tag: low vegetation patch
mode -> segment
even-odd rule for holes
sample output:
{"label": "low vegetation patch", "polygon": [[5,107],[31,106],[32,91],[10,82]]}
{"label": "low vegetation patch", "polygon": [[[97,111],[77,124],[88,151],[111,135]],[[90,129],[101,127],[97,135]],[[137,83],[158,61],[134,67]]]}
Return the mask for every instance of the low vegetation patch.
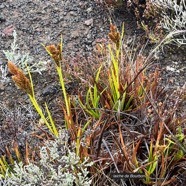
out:
{"label": "low vegetation patch", "polygon": [[[61,88],[61,99],[59,102],[59,110],[62,110],[64,118],[62,125],[55,123],[55,115],[52,115],[47,104],[41,105],[37,99],[32,78],[32,73],[29,64],[24,62],[24,70],[16,63],[8,58],[8,69],[16,86],[27,94],[29,99],[39,116],[43,127],[39,127],[42,134],[38,138],[42,139],[42,143],[38,144],[37,148],[30,145],[25,141],[25,149],[24,153],[20,151],[19,143],[15,143],[13,149],[5,148],[6,153],[0,158],[0,170],[1,182],[5,185],[29,185],[70,185],[115,185],[166,185],[177,184],[184,185],[185,181],[186,159],[185,122],[185,113],[181,110],[182,103],[186,100],[185,90],[185,86],[176,91],[165,90],[161,84],[161,70],[157,67],[152,69],[153,58],[157,51],[178,32],[174,30],[168,35],[159,41],[153,50],[146,57],[141,53],[134,53],[126,47],[124,37],[124,24],[120,33],[114,24],[110,24],[109,39],[108,44],[97,44],[95,54],[88,65],[83,66],[79,60],[79,68],[73,69],[68,69],[68,78],[75,79],[82,82],[76,95],[69,95],[66,90],[65,77],[67,74],[63,68],[68,65],[63,57],[63,41],[61,36],[60,42],[56,44],[44,45],[46,52],[54,63]],[[126,178],[126,175],[133,175],[125,179],[118,179],[113,175],[120,174]],[[142,175],[136,179],[135,175]],[[134,1],[130,1],[138,5]],[[179,31],[183,33],[186,31]]]}

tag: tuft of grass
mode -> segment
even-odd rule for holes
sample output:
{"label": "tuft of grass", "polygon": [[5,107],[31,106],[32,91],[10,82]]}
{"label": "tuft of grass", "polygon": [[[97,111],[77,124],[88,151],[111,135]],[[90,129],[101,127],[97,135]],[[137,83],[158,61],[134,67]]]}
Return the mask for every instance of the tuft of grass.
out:
{"label": "tuft of grass", "polygon": [[[62,51],[62,38],[58,45],[52,44],[44,47],[56,65],[57,72],[61,86],[63,96],[63,100],[59,103],[59,109],[62,108],[65,120],[64,125],[66,129],[62,134],[63,136],[68,133],[68,138],[61,139],[61,134],[59,129],[64,126],[56,126],[54,121],[46,104],[45,104],[48,117],[44,116],[43,112],[35,99],[32,79],[30,71],[28,70],[29,80],[25,75],[15,64],[8,62],[9,69],[17,86],[27,93],[34,107],[47,126],[52,136],[40,149],[40,160],[35,162],[29,162],[29,155],[28,144],[25,153],[25,160],[27,165],[23,165],[23,159],[19,152],[17,145],[15,148],[15,153],[19,163],[14,159],[9,151],[7,151],[7,156],[1,158],[0,165],[1,174],[10,184],[15,183],[19,185],[23,184],[31,183],[35,184],[48,182],[53,184],[82,185],[110,185],[168,185],[184,180],[177,173],[178,168],[180,175],[185,169],[186,147],[184,130],[185,116],[179,114],[180,102],[185,99],[184,86],[181,91],[176,93],[177,99],[174,99],[175,95],[166,92],[160,85],[160,71],[157,67],[153,72],[148,72],[147,69],[152,62],[152,57],[157,50],[166,42],[170,35],[163,39],[147,57],[144,56],[140,53],[133,57],[129,56],[128,52],[123,44],[124,40],[124,24],[121,33],[118,32],[116,26],[111,23],[109,36],[110,41],[108,45],[100,45],[97,52],[98,57],[92,60],[97,60],[98,64],[93,65],[87,69],[85,68],[80,72],[74,72],[78,74],[86,73],[86,80],[83,76],[78,78],[87,84],[82,84],[81,91],[78,95],[72,96],[68,95],[66,91],[64,77]],[[113,173],[137,173],[145,175],[141,179],[115,180],[111,178]],[[89,163],[86,167],[87,161],[87,157],[95,164]],[[8,161],[12,162],[15,166],[9,167]],[[94,74],[87,74],[91,69]]]}
{"label": "tuft of grass", "polygon": [[34,92],[34,88],[31,75],[29,70],[28,67],[27,67],[30,80],[28,79],[22,71],[22,70],[18,68],[15,64],[10,61],[8,63],[8,68],[11,74],[13,75],[12,78],[16,85],[21,89],[27,93],[32,103],[36,110],[47,126],[50,131],[50,132],[56,136],[58,135],[58,132],[52,118],[47,106],[46,102],[45,105],[50,122],[50,123],[48,122],[46,117],[44,116],[43,112],[38,103],[36,100]]}

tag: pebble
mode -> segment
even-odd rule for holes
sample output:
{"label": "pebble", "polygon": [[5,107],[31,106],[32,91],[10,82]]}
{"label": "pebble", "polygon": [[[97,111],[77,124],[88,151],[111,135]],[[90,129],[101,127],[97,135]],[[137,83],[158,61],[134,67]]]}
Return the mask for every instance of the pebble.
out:
{"label": "pebble", "polygon": [[6,5],[2,4],[0,5],[0,9],[2,9],[6,7],[4,6]]}
{"label": "pebble", "polygon": [[72,30],[71,37],[73,39],[75,39],[79,37],[79,33],[78,30],[74,30],[73,32]]}
{"label": "pebble", "polygon": [[93,26],[93,18],[87,20],[83,23],[87,26]]}
{"label": "pebble", "polygon": [[71,11],[68,13],[72,16],[77,16],[77,13],[75,11]]}
{"label": "pebble", "polygon": [[88,13],[92,12],[92,7],[90,7],[86,10],[87,12]]}

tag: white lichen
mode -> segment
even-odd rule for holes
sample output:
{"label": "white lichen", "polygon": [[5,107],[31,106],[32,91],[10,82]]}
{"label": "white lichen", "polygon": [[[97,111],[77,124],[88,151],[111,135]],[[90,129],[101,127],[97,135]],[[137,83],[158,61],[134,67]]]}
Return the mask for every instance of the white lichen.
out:
{"label": "white lichen", "polygon": [[179,45],[181,45],[186,44],[186,8],[186,4],[185,0],[179,0],[181,1],[173,0],[151,0],[152,3],[160,9],[161,9],[163,20],[162,18],[161,24],[163,28],[167,31],[167,33],[179,31],[185,31],[185,32],[181,32],[184,34],[180,34],[180,36],[174,39],[174,43],[175,42]]}
{"label": "white lichen", "polygon": [[[10,48],[12,49],[5,51],[4,49],[3,52],[8,61],[14,62],[13,63],[17,66],[23,70],[26,74],[28,73],[27,68],[28,65],[30,72],[34,73],[36,72],[41,74],[42,72],[42,71],[46,70],[47,64],[47,62],[45,61],[38,61],[34,62],[34,58],[33,57],[29,55],[29,53],[20,52],[21,50],[18,45],[17,42],[17,34],[15,30],[14,30],[13,34],[13,38],[14,38]],[[0,65],[1,79],[2,80],[6,80],[7,78],[8,70],[7,65]]]}
{"label": "white lichen", "polygon": [[22,162],[15,164],[13,171],[10,175],[6,174],[6,178],[4,181],[4,186],[38,186],[36,185],[43,186],[73,186],[74,184],[78,186],[88,186],[92,183],[92,179],[88,177],[89,172],[88,167],[92,166],[94,162],[90,162],[87,158],[82,162],[80,162],[80,158],[76,154],[73,148],[66,144],[68,140],[67,132],[67,131],[60,132],[59,137],[54,141],[49,141],[44,144],[46,145],[42,147],[40,151],[40,155],[41,159],[36,163],[32,163],[24,166]]}

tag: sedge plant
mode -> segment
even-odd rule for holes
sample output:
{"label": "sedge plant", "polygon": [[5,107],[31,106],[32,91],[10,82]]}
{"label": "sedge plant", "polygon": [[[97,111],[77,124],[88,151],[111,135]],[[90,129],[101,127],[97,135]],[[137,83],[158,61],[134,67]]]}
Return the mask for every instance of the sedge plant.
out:
{"label": "sedge plant", "polygon": [[[102,62],[97,71],[92,86],[90,83],[85,95],[85,101],[80,94],[76,103],[73,103],[73,99],[70,99],[66,91],[62,68],[62,36],[59,45],[44,46],[48,53],[55,62],[65,104],[65,108],[63,107],[66,127],[73,135],[70,136],[70,143],[75,142],[75,150],[76,154],[80,159],[73,170],[75,174],[78,174],[77,164],[82,163],[87,156],[95,157],[98,162],[97,167],[104,171],[113,169],[112,164],[118,171],[135,172],[145,174],[145,179],[142,180],[143,183],[151,185],[155,184],[160,185],[165,185],[170,183],[174,180],[169,178],[167,169],[171,170],[177,163],[185,158],[184,151],[178,148],[171,136],[167,136],[163,122],[156,119],[157,115],[148,116],[146,109],[141,109],[145,104],[145,108],[152,106],[146,96],[150,94],[153,100],[158,100],[161,92],[157,89],[159,73],[156,71],[152,73],[150,78],[147,78],[145,70],[141,70],[145,61],[142,56],[137,56],[135,63],[135,69],[131,64],[125,63],[124,68],[121,64],[122,60],[122,41],[124,34],[124,25],[121,34],[117,31],[115,26],[111,25],[109,36],[113,45],[108,45],[109,65],[106,65]],[[34,90],[31,75],[29,72],[30,80],[24,75],[22,71],[9,61],[8,66],[10,71],[13,75],[13,79],[18,86],[27,93],[37,111],[45,122],[51,133],[58,137],[58,131],[53,121],[52,117],[46,104],[45,105],[49,120],[45,117],[36,100],[34,94]],[[3,157],[0,159],[1,171],[5,174],[8,165]],[[175,134],[180,144],[185,137],[180,128]],[[164,183],[152,180],[152,176],[156,176],[156,178],[165,178],[167,175],[167,179]],[[115,113],[119,113],[123,117],[116,117]],[[16,158],[21,159],[17,150]],[[145,133],[147,130],[152,133],[148,135]],[[87,129],[91,129],[90,133],[86,133]],[[158,112],[163,114],[163,108]],[[13,163],[11,156],[9,156],[9,160]],[[97,173],[92,166],[93,173]],[[134,120],[130,126],[131,118]],[[81,143],[85,139],[85,145]],[[138,119],[138,116],[145,118]]]}
{"label": "sedge plant", "polygon": [[102,64],[99,68],[95,78],[95,82],[92,88],[92,86],[89,87],[87,92],[86,95],[86,103],[85,105],[83,104],[81,96],[78,97],[79,102],[82,108],[93,117],[96,119],[99,119],[100,118],[100,114],[99,107],[100,98],[102,94],[105,90],[103,90],[100,94],[97,86],[99,81],[99,76],[102,68]]}
{"label": "sedge plant", "polygon": [[[5,178],[5,174],[6,175],[10,176],[13,171],[13,168],[16,162],[24,162],[27,166],[29,163],[29,157],[30,155],[29,150],[29,146],[27,141],[25,147],[25,152],[23,157],[21,154],[21,152],[17,142],[14,142],[14,145],[12,151],[7,145],[5,149],[6,150],[5,155],[1,156],[0,159],[0,178]],[[32,158],[33,160],[33,155]],[[16,155],[13,155],[14,154]]]}
{"label": "sedge plant", "polygon": [[[71,107],[71,101],[66,91],[65,85],[62,68],[62,47],[63,49],[62,40],[62,36],[59,44],[57,45],[51,45],[45,46],[43,45],[47,52],[51,57],[55,63],[56,68],[61,86],[62,91],[65,104],[65,109],[62,104],[65,121],[66,129],[70,131],[71,133],[71,137],[72,141],[75,141],[76,145],[76,154],[82,158],[87,157],[87,148],[83,146],[82,154],[80,154],[80,150],[82,149],[81,141],[81,137],[83,136],[86,129],[89,125],[91,121],[91,119],[87,121],[85,121],[85,123],[82,127],[76,120],[76,127],[73,119],[73,115]],[[99,96],[97,92],[97,88],[95,83],[93,90],[93,95],[92,93],[92,89],[90,88],[87,94],[87,100],[88,100],[90,96],[94,108],[97,108],[99,100]],[[95,117],[99,117],[99,113],[92,110],[93,111],[89,111],[90,114]],[[97,74],[96,81],[98,81],[101,68],[101,66]],[[83,107],[83,104],[81,104],[83,108],[88,111],[85,107]],[[76,115],[75,113],[76,117],[78,117],[77,113]]]}
{"label": "sedge plant", "polygon": [[66,108],[64,111],[66,123],[66,129],[71,129],[73,125],[73,122],[71,113],[70,102],[70,98],[67,94],[65,86],[65,82],[64,81],[62,68],[61,64],[62,60],[62,47],[63,49],[62,41],[62,37],[61,35],[61,39],[59,44],[57,45],[51,45],[45,46],[43,45],[48,54],[49,54],[54,61],[56,66],[57,74],[58,72],[59,79],[61,86],[64,99]]}
{"label": "sedge plant", "polygon": [[50,113],[48,109],[48,107],[46,103],[45,102],[45,107],[47,111],[47,112],[50,122],[47,119],[44,114],[35,97],[34,90],[33,82],[32,79],[31,74],[28,67],[27,68],[29,76],[29,79],[26,77],[22,70],[18,68],[15,64],[10,61],[8,61],[8,68],[11,74],[13,75],[12,78],[16,85],[22,90],[27,93],[31,101],[31,102],[35,108],[37,112],[45,123],[49,130],[53,135],[58,136],[58,131],[54,123]]}
{"label": "sedge plant", "polygon": [[[108,46],[111,60],[111,64],[108,73],[109,84],[110,92],[110,101],[112,109],[119,111],[125,110],[129,110],[130,108],[130,104],[133,98],[133,96],[132,94],[126,103],[126,97],[127,91],[126,93],[127,82],[122,82],[121,80],[120,71],[119,60],[121,52],[122,45],[122,41],[124,36],[124,23],[123,25],[121,35],[120,34],[116,29],[116,26],[115,26],[111,24],[110,31],[110,32],[108,35],[111,40],[115,45],[114,49],[112,49],[111,45]],[[124,83],[124,87],[123,85],[122,83]]]}
{"label": "sedge plant", "polygon": [[[127,64],[123,73],[122,60],[122,44],[124,36],[124,25],[123,23],[121,35],[117,30],[115,25],[111,24],[110,28],[110,32],[108,35],[112,43],[107,46],[109,55],[107,58],[108,62],[102,62],[98,69],[92,84],[90,82],[85,98],[85,102],[80,94],[79,96],[79,102],[81,106],[89,115],[94,117],[95,119],[99,119],[101,114],[100,109],[107,109],[116,111],[120,112],[125,111],[130,111],[134,106],[133,102],[134,96],[139,97],[143,97],[143,94],[141,86],[144,86],[139,84],[137,80],[134,81],[135,85],[133,89],[129,84],[132,84],[131,79],[133,79],[132,75],[133,74],[127,71],[132,71],[132,67]],[[145,74],[142,72],[139,76],[143,79],[145,78]],[[141,70],[137,66],[136,71]],[[144,62],[141,59],[140,63]]]}

